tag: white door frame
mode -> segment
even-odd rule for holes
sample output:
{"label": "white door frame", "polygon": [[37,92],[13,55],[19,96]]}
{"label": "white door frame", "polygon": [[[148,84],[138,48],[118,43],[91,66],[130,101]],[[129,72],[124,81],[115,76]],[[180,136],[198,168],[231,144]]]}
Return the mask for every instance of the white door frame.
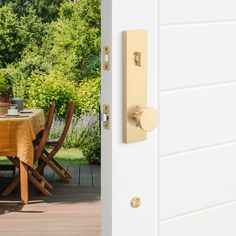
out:
{"label": "white door frame", "polygon": [[[159,25],[158,16],[158,0],[102,0],[102,48],[107,45],[110,50],[110,70],[106,71],[102,69],[102,84],[101,107],[105,104],[109,105],[111,113],[109,117],[110,125],[110,129],[106,129],[102,128],[102,192],[101,196],[102,200],[102,236],[157,236],[159,228],[158,223],[158,170],[159,166],[158,162],[158,129],[148,134],[147,140],[131,144],[124,144],[122,139],[123,133],[123,117],[122,108],[123,100],[122,96],[123,88],[123,56],[122,33],[124,30],[143,29],[148,29],[148,105],[158,109],[158,38]],[[143,204],[138,208],[132,208],[129,201],[134,197],[139,197]]]}

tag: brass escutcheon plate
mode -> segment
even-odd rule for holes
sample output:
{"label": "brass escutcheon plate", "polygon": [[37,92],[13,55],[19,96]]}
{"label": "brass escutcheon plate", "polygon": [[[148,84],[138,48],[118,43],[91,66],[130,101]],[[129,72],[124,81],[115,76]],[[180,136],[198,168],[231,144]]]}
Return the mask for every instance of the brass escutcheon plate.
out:
{"label": "brass escutcheon plate", "polygon": [[123,143],[129,143],[146,140],[147,135],[145,131],[137,127],[133,118],[133,114],[137,111],[137,108],[147,107],[147,62],[147,53],[148,47],[147,43],[148,39],[148,35],[147,30],[129,30],[123,32],[123,56],[124,54],[123,63],[123,100]]}

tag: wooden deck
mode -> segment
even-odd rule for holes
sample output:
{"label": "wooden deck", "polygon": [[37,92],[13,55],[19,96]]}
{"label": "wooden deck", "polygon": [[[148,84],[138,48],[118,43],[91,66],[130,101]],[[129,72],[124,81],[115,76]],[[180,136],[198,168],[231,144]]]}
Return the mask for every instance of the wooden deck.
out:
{"label": "wooden deck", "polygon": [[[53,184],[54,188],[51,197],[43,197],[34,186],[30,186],[30,204],[23,206],[19,201],[18,196],[19,190],[17,190],[8,199],[0,198],[0,236],[11,236],[15,235],[22,236],[55,236],[100,236],[100,166],[68,166],[67,169],[72,176],[73,177],[70,184],[63,184],[55,174],[48,168],[46,169],[45,174],[46,178]],[[0,192],[11,180],[11,172],[0,171]]]}

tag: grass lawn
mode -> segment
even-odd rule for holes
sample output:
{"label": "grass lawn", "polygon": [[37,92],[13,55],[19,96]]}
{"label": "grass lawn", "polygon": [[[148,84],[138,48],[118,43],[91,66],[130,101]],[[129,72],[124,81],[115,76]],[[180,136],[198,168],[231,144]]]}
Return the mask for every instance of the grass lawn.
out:
{"label": "grass lawn", "polygon": [[56,156],[56,160],[62,164],[69,165],[84,165],[88,164],[87,160],[84,158],[82,153],[81,150],[80,150],[76,148],[72,148],[68,149],[62,148],[58,153]]}
{"label": "grass lawn", "polygon": [[[61,149],[56,156],[56,160],[63,165],[84,165],[88,164],[86,159],[83,156],[81,150],[80,150],[76,148],[64,149],[66,148],[61,148]],[[0,157],[0,164],[5,164],[10,163],[8,159],[5,157]]]}

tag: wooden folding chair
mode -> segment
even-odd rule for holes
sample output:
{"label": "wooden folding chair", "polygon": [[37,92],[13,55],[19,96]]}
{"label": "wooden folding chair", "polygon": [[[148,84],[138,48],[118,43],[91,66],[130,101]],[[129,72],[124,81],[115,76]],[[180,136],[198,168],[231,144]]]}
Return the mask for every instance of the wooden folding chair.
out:
{"label": "wooden folding chair", "polygon": [[[48,138],[54,115],[55,111],[55,103],[51,103],[49,107],[49,110],[44,130],[43,131],[42,136],[39,143],[36,145],[34,145],[35,152],[34,153],[34,162],[36,162],[40,157],[43,153],[44,147]],[[45,196],[49,196],[52,194],[45,188],[51,189],[53,188],[51,184],[36,170],[32,167],[29,167],[28,177],[30,182],[32,182]],[[2,196],[8,196],[16,187],[19,183],[20,179],[18,174],[12,182],[3,193]],[[15,157],[8,157],[17,168],[19,168],[19,160]]]}
{"label": "wooden folding chair", "polygon": [[54,157],[60,149],[61,148],[63,144],[67,134],[72,120],[74,109],[75,104],[74,101],[70,101],[69,104],[65,120],[65,124],[61,135],[59,139],[52,140],[48,140],[45,144],[52,147],[52,149],[49,153],[45,148],[41,157],[42,161],[36,170],[40,173],[42,173],[46,165],[50,166],[55,172],[62,180],[63,182],[68,183],[70,182],[69,179],[72,178],[69,174],[54,158]]}

